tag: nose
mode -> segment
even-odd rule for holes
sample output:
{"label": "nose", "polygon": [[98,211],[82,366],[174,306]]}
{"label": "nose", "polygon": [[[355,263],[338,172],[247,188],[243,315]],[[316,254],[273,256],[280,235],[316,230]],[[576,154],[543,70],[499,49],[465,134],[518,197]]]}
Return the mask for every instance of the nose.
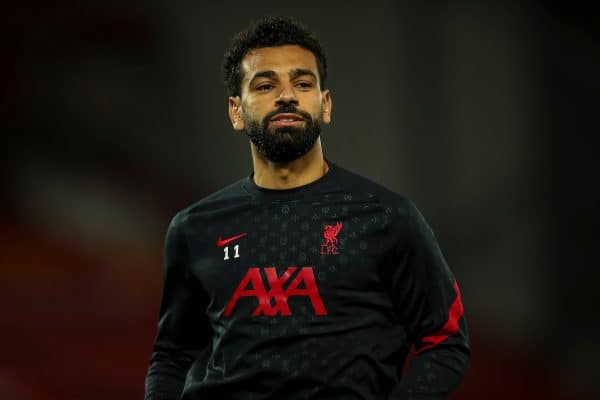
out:
{"label": "nose", "polygon": [[276,105],[289,104],[291,103],[297,105],[298,101],[296,97],[295,91],[292,85],[283,85],[279,96],[276,101]]}

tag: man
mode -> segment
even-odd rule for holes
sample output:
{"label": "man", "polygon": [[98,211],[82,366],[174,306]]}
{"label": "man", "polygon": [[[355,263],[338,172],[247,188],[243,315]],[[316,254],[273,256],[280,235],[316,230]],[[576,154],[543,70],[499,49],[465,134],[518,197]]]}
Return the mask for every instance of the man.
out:
{"label": "man", "polygon": [[[410,201],[325,159],[320,142],[320,126],[331,122],[332,98],[326,87],[327,62],[320,44],[305,28],[286,18],[267,18],[236,34],[225,57],[224,70],[229,96],[229,116],[234,129],[249,135],[254,173],[179,212],[170,223],[166,239],[163,294],[156,339],[146,381],[146,399],[442,399],[457,386],[466,372],[469,356],[469,344],[459,289],[424,218]],[[404,375],[402,368],[412,343],[416,354]]]}

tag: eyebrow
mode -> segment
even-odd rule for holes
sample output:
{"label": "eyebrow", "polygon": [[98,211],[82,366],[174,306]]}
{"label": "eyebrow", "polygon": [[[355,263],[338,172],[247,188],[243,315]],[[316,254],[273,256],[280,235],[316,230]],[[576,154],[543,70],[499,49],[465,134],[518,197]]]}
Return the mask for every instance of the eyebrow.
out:
{"label": "eyebrow", "polygon": [[[277,73],[272,70],[266,70],[264,71],[260,71],[255,74],[249,82],[248,86],[252,86],[255,81],[260,78],[267,78],[274,79],[277,77]],[[308,69],[301,68],[292,69],[289,73],[289,76],[292,80],[304,75],[308,75],[312,77],[317,80],[315,73]]]}
{"label": "eyebrow", "polygon": [[309,69],[296,68],[296,69],[291,70],[289,74],[290,75],[290,79],[295,79],[301,76],[306,75],[312,76],[316,81],[317,79],[316,75]]}

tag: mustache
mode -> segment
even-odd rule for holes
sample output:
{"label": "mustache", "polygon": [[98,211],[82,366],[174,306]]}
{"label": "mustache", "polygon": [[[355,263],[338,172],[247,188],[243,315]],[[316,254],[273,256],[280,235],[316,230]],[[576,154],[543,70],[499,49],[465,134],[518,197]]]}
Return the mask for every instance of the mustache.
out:
{"label": "mustache", "polygon": [[294,105],[290,104],[284,104],[279,107],[275,110],[269,113],[264,117],[263,122],[267,123],[276,115],[282,113],[291,113],[299,115],[307,122],[311,122],[312,118],[310,114],[304,111],[298,110]]}

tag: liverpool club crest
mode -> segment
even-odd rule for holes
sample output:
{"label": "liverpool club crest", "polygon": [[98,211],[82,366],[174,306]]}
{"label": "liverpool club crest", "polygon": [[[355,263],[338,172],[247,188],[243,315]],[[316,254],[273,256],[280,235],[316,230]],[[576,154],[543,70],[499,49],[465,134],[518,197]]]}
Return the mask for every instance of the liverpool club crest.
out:
{"label": "liverpool club crest", "polygon": [[342,222],[338,222],[334,225],[325,225],[323,234],[324,240],[321,246],[321,254],[325,255],[328,254],[339,254],[339,250],[337,246],[338,241],[337,236],[342,228]]}

